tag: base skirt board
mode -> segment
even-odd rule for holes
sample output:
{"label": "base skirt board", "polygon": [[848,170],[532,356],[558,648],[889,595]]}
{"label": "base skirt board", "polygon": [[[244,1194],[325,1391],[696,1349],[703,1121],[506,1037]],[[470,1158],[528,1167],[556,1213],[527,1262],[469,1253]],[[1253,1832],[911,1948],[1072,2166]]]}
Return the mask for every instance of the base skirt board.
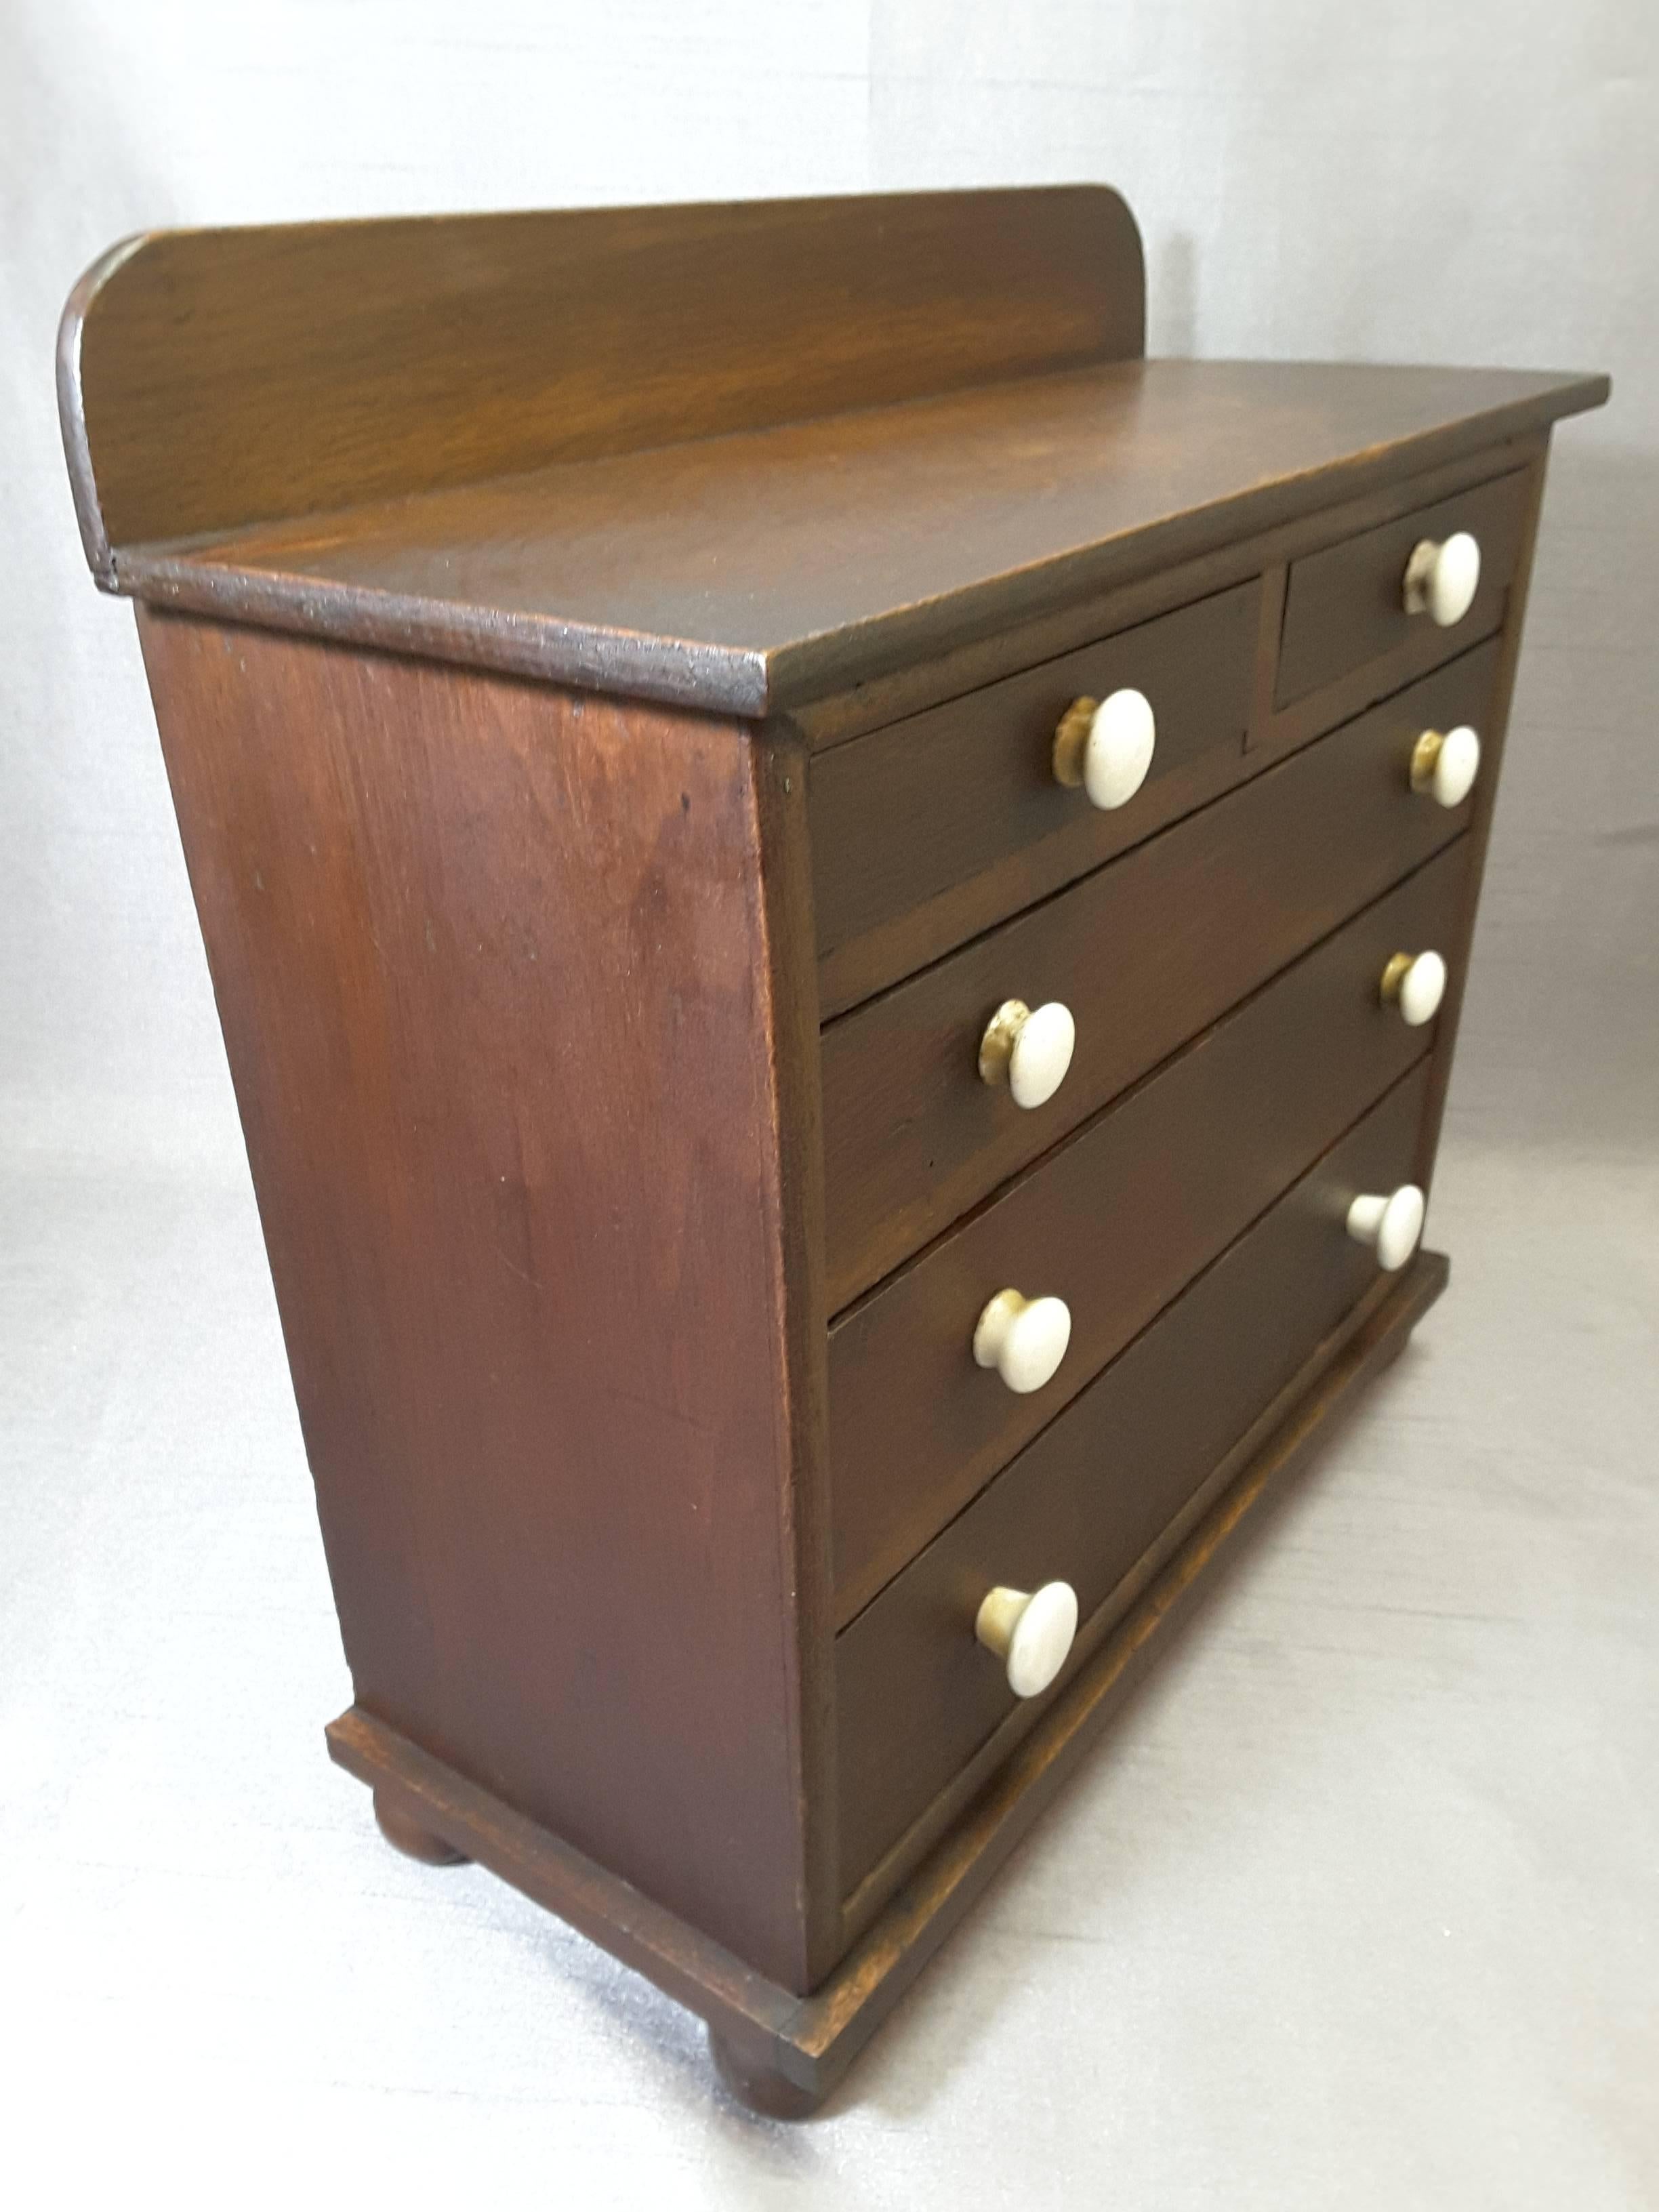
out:
{"label": "base skirt board", "polygon": [[721,2078],[744,2100],[771,2114],[801,2118],[821,2102],[1064,1781],[1139,1670],[1154,1642],[1268,1486],[1287,1474],[1368,1379],[1388,1365],[1448,1280],[1445,1257],[1421,1252],[1334,1359],[1316,1358],[1307,1387],[1114,1632],[826,1981],[805,1998],[788,1991],[356,1705],[326,1729],[330,1755],[376,1792],[377,1807],[403,1834],[424,1835],[483,1865],[617,1956],[708,2022]]}

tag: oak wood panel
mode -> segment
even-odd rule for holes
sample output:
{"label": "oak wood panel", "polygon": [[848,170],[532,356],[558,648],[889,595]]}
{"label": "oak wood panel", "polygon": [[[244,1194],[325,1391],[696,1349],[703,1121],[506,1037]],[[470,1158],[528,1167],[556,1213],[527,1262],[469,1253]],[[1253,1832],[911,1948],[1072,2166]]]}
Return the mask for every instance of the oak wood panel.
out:
{"label": "oak wood panel", "polygon": [[[1411,747],[1422,726],[1483,719],[1494,676],[1496,647],[1489,643],[1156,837],[1035,909],[825,1028],[822,1050],[830,1305],[839,1310],[1070,1129],[1468,824],[1468,805],[1448,811],[1408,788]],[[1045,1106],[1027,1111],[977,1075],[978,1042],[988,1017],[1007,998],[1066,1002],[1078,1024],[1075,1057],[1064,1083]]]}
{"label": "oak wood panel", "polygon": [[647,208],[599,208],[156,233],[118,246],[83,277],[68,307],[60,348],[60,395],[89,560],[106,574],[111,550],[393,497],[583,457],[623,452],[1142,351],[1145,279],[1138,231],[1124,202],[1106,186],[1085,185]]}
{"label": "oak wood panel", "polygon": [[805,1988],[817,1972],[806,1924],[814,1657],[800,1643],[820,1601],[800,1586],[822,1538],[803,1524],[818,1490],[796,1475],[814,1384],[790,1364],[822,1310],[800,1311],[801,1102],[780,975],[786,900],[765,882],[756,748],[743,728],[146,614],[143,639],[253,1174],[357,1702],[784,1984]]}
{"label": "oak wood panel", "polygon": [[[1295,562],[1290,571],[1275,697],[1286,704],[1362,664],[1415,643],[1419,651],[1446,658],[1501,623],[1519,550],[1528,482],[1525,471],[1516,471]],[[1407,616],[1403,605],[1401,582],[1412,549],[1423,538],[1439,540],[1461,529],[1474,532],[1481,549],[1480,576],[1474,603],[1462,623],[1440,629],[1426,614]]]}
{"label": "oak wood panel", "polygon": [[[1007,913],[1082,874],[1240,776],[1259,623],[1259,586],[1248,582],[818,757],[811,767],[810,811],[821,1004],[827,1015],[879,988]],[[1055,725],[1079,696],[1100,699],[1127,685],[1145,692],[1157,715],[1157,742],[1148,781],[1126,805],[1103,812],[1054,778],[1052,757]]]}
{"label": "oak wood panel", "polygon": [[837,1638],[843,1887],[849,1892],[1017,1705],[1001,1663],[976,1644],[972,1627],[981,1599],[997,1583],[1029,1590],[1056,1577],[1072,1583],[1085,1620],[1104,1601],[1224,1454],[1376,1278],[1376,1258],[1346,1236],[1343,1216],[1356,1191],[1389,1188],[1409,1177],[1426,1088],[1422,1062],[1153,1322]]}
{"label": "oak wood panel", "polygon": [[[1152,1078],[1094,1121],[835,1324],[830,1336],[830,1412],[837,1617],[843,1624],[1170,1300],[1429,1047],[1430,1036],[1380,1003],[1376,983],[1391,952],[1432,945],[1455,921],[1465,855],[1455,845],[1307,956]],[[983,1304],[1003,1287],[1065,1298],[1073,1316],[1070,1348],[1046,1388],[1022,1396],[972,1362],[970,1340]]]}
{"label": "oak wood panel", "polygon": [[1606,396],[1604,380],[1345,365],[1123,362],[586,461],[243,532],[205,546],[148,545],[122,553],[118,586],[168,605],[756,716],[874,678],[1382,484],[1528,431]]}

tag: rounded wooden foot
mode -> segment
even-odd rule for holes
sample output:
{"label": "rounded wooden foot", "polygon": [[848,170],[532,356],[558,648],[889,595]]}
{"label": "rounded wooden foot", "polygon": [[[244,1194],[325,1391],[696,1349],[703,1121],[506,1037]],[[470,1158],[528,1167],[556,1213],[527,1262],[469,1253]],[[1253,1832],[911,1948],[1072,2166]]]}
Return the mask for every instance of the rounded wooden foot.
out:
{"label": "rounded wooden foot", "polygon": [[383,1837],[397,1849],[414,1859],[430,1865],[453,1865],[468,1863],[466,1855],[406,1816],[378,1790],[374,1792],[374,1814]]}
{"label": "rounded wooden foot", "polygon": [[823,2102],[823,2094],[806,2090],[770,2066],[755,2062],[711,2027],[708,2037],[711,2058],[720,2081],[738,2100],[757,2112],[772,2118],[793,2120],[809,2118]]}

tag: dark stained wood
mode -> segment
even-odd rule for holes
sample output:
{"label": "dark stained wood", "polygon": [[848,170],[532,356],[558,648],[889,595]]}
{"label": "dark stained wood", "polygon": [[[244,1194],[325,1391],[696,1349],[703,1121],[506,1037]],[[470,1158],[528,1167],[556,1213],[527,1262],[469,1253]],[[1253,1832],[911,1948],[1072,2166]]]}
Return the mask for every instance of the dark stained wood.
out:
{"label": "dark stained wood", "polygon": [[1521,644],[1534,549],[1545,491],[1546,457],[1541,453],[1528,471],[1520,545],[1491,705],[1481,729],[1482,758],[1480,777],[1472,797],[1473,817],[1468,836],[1469,857],[1462,909],[1451,933],[1448,989],[1437,1023],[1428,1098],[1420,1139],[1415,1178],[1426,1191],[1431,1188],[1439,1138],[1466,991],[1480,890],[1498,793]]}
{"label": "dark stained wood", "polygon": [[392,1784],[383,1784],[374,1789],[373,1800],[374,1816],[382,1835],[398,1851],[422,1863],[439,1867],[467,1863],[467,1856],[425,1826],[400,1803]]}
{"label": "dark stained wood", "polygon": [[[1139,239],[1115,194],[1069,189],[165,234],[116,249],[76,288],[59,339],[60,409],[83,542],[98,580],[140,600],[140,628],[246,1132],[357,1702],[329,1734],[396,1847],[434,1862],[477,1857],[700,2011],[726,2085],[759,2109],[799,2115],[821,2100],[1074,1762],[1159,1629],[1261,1490],[1396,1350],[1446,1275],[1431,1255],[1390,1280],[1342,1232],[1350,1188],[1432,1166],[1552,422],[1607,397],[1605,378],[1305,364],[1145,363]],[[1130,681],[1154,695],[1162,739],[1149,788],[1115,819],[1048,782],[1048,734],[1070,696]],[[1058,1692],[1016,1707],[969,1626],[984,1583],[1065,1573],[1089,1611]],[[1072,1004],[1080,1051],[1056,1102],[1027,1116],[974,1073],[983,1022],[1007,995]],[[1072,1303],[1073,1349],[1048,1390],[1016,1400],[970,1361],[975,1315],[1005,1283]],[[1482,537],[1487,581],[1453,632],[1396,611],[1409,543],[1462,526]],[[1405,787],[1417,730],[1464,718],[1487,740],[1474,804],[1449,816]],[[1413,1032],[1376,995],[1387,956],[1435,944],[1453,969],[1438,1026]]]}
{"label": "dark stained wood", "polygon": [[65,432],[92,565],[107,574],[112,550],[464,483],[559,462],[627,452],[1142,351],[1145,279],[1136,225],[1117,194],[1094,185],[626,209],[605,208],[158,233],[118,246],[82,279],[66,312],[59,357]]}
{"label": "dark stained wood", "polygon": [[[1049,1155],[835,1324],[830,1340],[830,1425],[837,1619],[844,1624],[1138,1333],[1427,1049],[1430,1039],[1379,1003],[1376,983],[1392,951],[1430,945],[1456,918],[1463,854],[1454,847],[1252,999],[1155,1076]],[[971,1360],[970,1339],[983,1304],[1003,1287],[1064,1298],[1072,1312],[1071,1345],[1057,1374],[1042,1390],[1019,1396]]]}
{"label": "dark stained wood", "polygon": [[1085,1626],[1093,1656],[1005,1762],[941,1844],[811,1996],[799,2000],[381,1722],[356,1707],[329,1726],[329,1750],[340,1765],[369,1784],[393,1780],[429,1828],[632,1966],[708,2021],[721,2044],[725,2073],[767,2111],[795,2105],[788,2088],[803,2091],[809,2110],[828,2096],[1090,1749],[1263,1496],[1292,1479],[1317,1441],[1337,1425],[1361,1389],[1393,1360],[1447,1279],[1445,1259],[1424,1252],[1339,1343],[1314,1346],[1295,1385],[1281,1396],[1278,1419],[1125,1620]]}
{"label": "dark stained wood", "polygon": [[[864,1887],[884,1892],[882,1906],[872,1914],[860,1897],[848,1901],[848,1925],[857,1948],[819,2002],[830,2015],[820,2034],[852,2018],[856,1991],[866,1991],[872,2007],[902,1973],[906,1985],[1041,1810],[1071,1773],[1073,1747],[1090,1743],[1140,1675],[1152,1639],[1179,1617],[1194,1589],[1270,1486],[1283,1483],[1327,1427],[1340,1425],[1359,1385],[1372,1380],[1401,1354],[1412,1328],[1443,1291],[1449,1270],[1443,1255],[1425,1250],[1395,1279],[1386,1280],[1383,1298],[1363,1302],[1334,1337],[1313,1350],[1297,1379],[1199,1492],[1206,1505],[1120,1622],[1109,1604],[1078,1632],[1089,1662],[1055,1705],[1045,1706],[1031,1725],[1025,1709],[1013,1715],[964,1773],[970,1784],[952,1824],[900,1888],[883,1864]],[[853,1987],[830,2008],[842,1984]],[[957,1903],[957,1882],[970,1889]]]}
{"label": "dark stained wood", "polygon": [[815,1987],[830,1970],[843,1948],[837,1910],[838,1815],[835,1790],[836,1729],[833,1655],[834,1606],[828,1451],[828,1351],[818,1009],[815,995],[805,757],[799,741],[787,736],[752,750],[764,951],[781,1204],[775,1220],[781,1266],[778,1324],[789,1476],[781,1499],[790,1598],[781,1628],[794,1702],[791,1769],[798,1792],[792,1812],[802,1852],[799,1877],[807,1985]]}
{"label": "dark stained wood", "polygon": [[810,940],[780,945],[761,866],[757,754],[741,728],[146,614],[143,639],[265,1232],[357,1702],[789,1985],[817,1975],[804,1920],[811,1773],[801,1637],[819,1608],[800,1583],[818,1549],[812,1480],[796,1480],[814,1386],[790,1371],[805,1328],[790,1183],[811,1129],[780,1067],[792,1048],[779,960],[810,972]]}
{"label": "dark stained wood", "polygon": [[[817,757],[811,764],[810,813],[821,1001],[826,1014],[889,983],[1008,911],[1078,877],[1241,775],[1259,621],[1258,586],[1247,583]],[[1154,706],[1158,735],[1148,781],[1124,807],[1102,812],[1053,775],[1055,725],[1079,696],[1100,700],[1125,685],[1140,689]]]}
{"label": "dark stained wood", "polygon": [[[1278,525],[1225,541],[1206,553],[1158,568],[1134,580],[1060,603],[954,649],[915,659],[881,676],[870,675],[847,689],[794,705],[787,719],[815,754],[1173,610],[1285,568],[1291,560],[1517,468],[1530,466],[1547,448],[1547,430],[1528,432],[1388,481],[1358,496],[1338,498]],[[1366,663],[1361,672],[1375,687],[1323,717],[1316,727],[1329,727],[1427,671],[1405,650],[1399,658]],[[1282,609],[1265,609],[1270,653],[1258,671],[1265,679],[1253,720],[1252,747],[1262,742],[1268,723],[1285,720],[1273,706]],[[1297,704],[1297,719],[1327,696],[1349,701],[1354,672],[1339,684]]]}
{"label": "dark stained wood", "polygon": [[745,715],[760,715],[875,677],[1293,517],[1541,425],[1605,396],[1601,380],[1505,373],[1292,364],[1133,362],[1072,370],[884,407],[586,461],[235,534],[206,546],[134,549],[118,562],[119,588],[179,607]]}
{"label": "dark stained wood", "polygon": [[376,1790],[389,1790],[425,1831],[502,1878],[651,1980],[670,1997],[714,2023],[748,2053],[775,2060],[792,2051],[787,2035],[804,2010],[801,1997],[752,1967],[702,1930],[581,1852],[543,1824],[363,1707],[356,1704],[325,1729],[328,1753],[338,1765]]}
{"label": "dark stained wood", "polygon": [[[1018,919],[827,1027],[823,1039],[829,1303],[837,1311],[1296,955],[1466,828],[1469,807],[1448,811],[1409,789],[1407,764],[1421,728],[1482,720],[1490,701],[1496,647],[1485,646]],[[1076,1054],[1065,1082],[1046,1105],[1027,1111],[977,1075],[978,1043],[988,1018],[1008,998],[1064,1001],[1077,1021]]]}
{"label": "dark stained wood", "polygon": [[[1288,704],[1370,660],[1397,652],[1409,639],[1437,659],[1449,657],[1501,623],[1519,552],[1528,479],[1524,471],[1516,471],[1291,564],[1276,692],[1277,702]],[[1481,570],[1474,602],[1460,623],[1442,629],[1425,614],[1407,615],[1401,587],[1409,555],[1420,538],[1440,540],[1462,529],[1474,532],[1481,548]]]}
{"label": "dark stained wood", "polygon": [[714,2072],[729,2092],[742,2104],[769,2118],[799,2120],[811,2116],[823,2100],[817,2088],[804,2087],[789,2076],[760,2043],[724,2033],[711,2025],[707,2037]]}
{"label": "dark stained wood", "polygon": [[[1075,1655],[1079,1664],[1096,1650],[1116,1620],[1133,1609],[1322,1374],[1397,1297],[1401,1279],[1377,1272],[1368,1289],[1309,1356],[1291,1382],[1271,1400],[1167,1524],[1156,1540],[1076,1633]],[[1050,1706],[1042,1698],[1018,1701],[847,1898],[843,1911],[844,1944],[850,1946],[866,1936],[896,1894],[967,1814],[1022,1741],[1042,1727]]]}
{"label": "dark stained wood", "polygon": [[843,1632],[838,1640],[843,1887],[849,1893],[1018,1705],[1001,1665],[975,1641],[973,1622],[986,1590],[999,1583],[1028,1590],[1060,1577],[1075,1588],[1085,1620],[1102,1607],[1176,1517],[1194,1491],[1376,1279],[1376,1257],[1346,1237],[1342,1217],[1358,1191],[1390,1189],[1409,1178],[1426,1089],[1422,1061],[1091,1383]]}

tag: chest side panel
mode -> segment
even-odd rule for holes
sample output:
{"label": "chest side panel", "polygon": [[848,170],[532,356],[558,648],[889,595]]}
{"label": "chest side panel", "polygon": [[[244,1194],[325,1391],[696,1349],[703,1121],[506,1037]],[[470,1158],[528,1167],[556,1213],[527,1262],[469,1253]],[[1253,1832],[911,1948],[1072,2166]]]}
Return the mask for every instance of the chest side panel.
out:
{"label": "chest side panel", "polygon": [[802,1985],[805,1828],[793,1466],[799,1375],[793,1371],[779,1013],[761,852],[764,763],[743,727],[145,613],[144,646],[253,1172],[357,1702],[785,1983]]}

